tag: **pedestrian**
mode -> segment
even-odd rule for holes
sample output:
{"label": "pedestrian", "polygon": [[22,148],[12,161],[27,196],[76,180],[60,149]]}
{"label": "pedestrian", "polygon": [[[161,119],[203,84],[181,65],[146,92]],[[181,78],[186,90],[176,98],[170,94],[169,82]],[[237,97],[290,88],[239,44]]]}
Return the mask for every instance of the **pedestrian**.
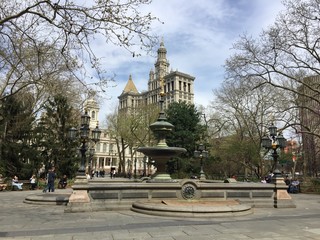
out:
{"label": "pedestrian", "polygon": [[274,175],[272,171],[269,171],[269,173],[267,179],[266,178],[267,183],[271,183]]}
{"label": "pedestrian", "polygon": [[91,178],[90,174],[87,172],[86,175],[87,180],[90,180]]}
{"label": "pedestrian", "polygon": [[55,169],[54,167],[53,167],[49,170],[47,179],[48,183],[48,187],[47,185],[48,192],[54,192],[54,184],[56,176],[55,171],[54,173]]}
{"label": "pedestrian", "polygon": [[17,187],[18,190],[22,190],[22,187],[23,183],[19,183],[18,177],[16,176],[14,176],[12,180],[12,186],[14,191],[14,187]]}
{"label": "pedestrian", "polygon": [[60,180],[58,184],[58,188],[60,188],[65,189],[67,185],[67,177],[68,176],[64,175],[63,176]]}
{"label": "pedestrian", "polygon": [[32,175],[31,179],[30,177],[30,181],[31,187],[30,188],[31,190],[35,190],[36,186],[36,180],[35,175]]}

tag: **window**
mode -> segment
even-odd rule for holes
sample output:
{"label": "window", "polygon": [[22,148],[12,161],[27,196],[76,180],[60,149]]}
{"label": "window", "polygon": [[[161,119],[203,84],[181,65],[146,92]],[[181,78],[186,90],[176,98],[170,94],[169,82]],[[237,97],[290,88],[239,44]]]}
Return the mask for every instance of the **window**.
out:
{"label": "window", "polygon": [[110,144],[109,147],[109,152],[112,153],[113,153],[113,144]]}
{"label": "window", "polygon": [[116,158],[112,158],[112,166],[116,166],[117,164],[117,160],[116,162],[117,159]]}
{"label": "window", "polygon": [[103,152],[107,152],[107,143],[103,143]]}
{"label": "window", "polygon": [[102,157],[101,156],[98,160],[98,167],[101,168],[103,167],[104,158]]}
{"label": "window", "polygon": [[96,152],[100,152],[100,143],[97,143],[96,146]]}
{"label": "window", "polygon": [[106,159],[107,162],[107,166],[111,166],[111,159],[109,158]]}
{"label": "window", "polygon": [[95,111],[92,111],[91,114],[91,119],[94,120],[95,120],[95,114],[96,116]]}

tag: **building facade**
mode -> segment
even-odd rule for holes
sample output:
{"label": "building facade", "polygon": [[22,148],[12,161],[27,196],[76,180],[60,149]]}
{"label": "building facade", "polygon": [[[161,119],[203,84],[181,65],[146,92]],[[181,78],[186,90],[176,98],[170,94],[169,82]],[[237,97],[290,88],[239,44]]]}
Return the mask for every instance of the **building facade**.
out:
{"label": "building facade", "polygon": [[[157,52],[157,59],[154,65],[154,70],[151,69],[147,83],[148,90],[143,92],[139,92],[134,83],[131,75],[130,75],[127,83],[119,98],[119,111],[134,111],[134,108],[141,105],[145,105],[154,104],[159,102],[159,94],[162,88],[165,92],[164,101],[164,109],[166,109],[171,102],[185,101],[190,104],[194,104],[194,83],[195,77],[185,73],[177,71],[169,71],[169,62],[166,55],[167,51],[162,41]],[[99,171],[104,170],[107,174],[114,169],[117,172],[119,162],[118,151],[118,147],[114,138],[110,135],[106,129],[102,129],[100,141],[95,146],[95,156],[89,164],[94,171]],[[142,153],[136,152],[133,161],[130,152],[127,148],[125,151],[126,170],[130,171],[133,174],[142,175],[144,172],[146,175],[153,174],[153,170],[147,162],[146,158]],[[90,125],[90,129],[95,128],[98,122],[99,107],[94,99],[88,99],[84,106],[91,118]]]}
{"label": "building facade", "polygon": [[170,63],[167,59],[167,51],[165,47],[163,42],[161,42],[160,47],[157,52],[157,59],[154,65],[154,69],[151,69],[149,73],[148,84],[148,90],[143,92],[139,92],[134,83],[131,75],[130,75],[127,83],[122,93],[119,97],[119,110],[122,111],[133,109],[137,106],[142,105],[147,105],[157,103],[159,102],[159,94],[162,86],[165,94],[164,99],[164,110],[168,107],[170,103],[184,101],[187,103],[192,104],[194,103],[194,83],[195,77],[185,73],[178,71],[169,70]]}
{"label": "building facade", "polygon": [[298,103],[300,119],[301,129],[302,142],[303,162],[304,173],[310,176],[318,176],[320,173],[320,140],[318,136],[320,135],[320,120],[319,116],[320,108],[320,76],[311,76],[303,79],[303,83],[299,89],[299,94]]}
{"label": "building facade", "polygon": [[[92,141],[88,147],[88,150],[91,148],[94,148],[94,156],[87,156],[87,161],[86,165],[87,167],[87,171],[92,173],[92,171],[96,173],[103,172],[106,174],[110,174],[110,172],[114,170],[117,172],[119,163],[119,156],[118,147],[115,138],[105,129],[100,129],[101,131],[100,141],[93,145]],[[125,163],[126,173],[133,175],[137,174],[137,176],[150,175],[154,173],[154,168],[150,166],[147,162],[147,160],[143,154],[138,152],[135,153],[132,160],[131,154],[128,147],[124,152],[125,158]],[[98,125],[98,118],[100,109],[97,103],[94,99],[89,99],[85,102],[84,107],[88,115],[90,116],[90,123],[89,127],[91,131]],[[90,151],[86,151],[89,153]]]}

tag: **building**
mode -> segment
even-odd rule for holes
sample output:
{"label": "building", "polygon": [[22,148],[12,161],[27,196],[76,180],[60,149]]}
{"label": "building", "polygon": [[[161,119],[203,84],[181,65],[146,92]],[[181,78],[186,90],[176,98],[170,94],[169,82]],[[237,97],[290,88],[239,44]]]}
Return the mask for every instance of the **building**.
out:
{"label": "building", "polygon": [[157,59],[154,65],[154,71],[152,68],[149,73],[148,86],[148,90],[143,92],[139,92],[136,87],[134,83],[131,75],[130,75],[127,83],[122,93],[119,97],[119,111],[127,111],[136,107],[142,104],[147,105],[157,103],[159,102],[159,94],[161,90],[161,84],[160,80],[163,80],[163,88],[165,93],[164,100],[164,110],[168,107],[170,103],[175,102],[184,101],[193,105],[194,101],[194,83],[195,77],[185,73],[178,71],[169,70],[170,65],[166,55],[167,51],[165,47],[163,42],[161,42],[160,47],[157,52]]}
{"label": "building", "polygon": [[[123,91],[119,97],[119,111],[134,111],[136,106],[154,104],[159,102],[159,94],[161,90],[161,85],[160,80],[163,80],[163,89],[165,93],[164,100],[164,109],[166,109],[170,103],[174,102],[183,101],[192,104],[194,103],[194,83],[195,77],[185,73],[177,71],[169,71],[169,62],[166,55],[167,51],[162,41],[157,52],[157,59],[154,65],[154,70],[152,69],[149,73],[149,78],[147,82],[148,90],[143,92],[139,92],[134,83],[131,74]],[[119,158],[118,157],[118,147],[114,139],[105,129],[102,129],[100,142],[97,143],[95,147],[95,157],[91,164],[91,168],[95,170],[100,170],[104,169],[108,173],[114,168],[117,172]],[[139,175],[143,173],[152,174],[146,159],[142,153],[137,152],[134,157],[134,162],[132,162],[129,149],[126,149],[125,154],[125,165],[128,171],[135,172]],[[94,128],[98,122],[99,107],[95,100],[90,99],[86,101],[85,106],[84,106],[91,118],[90,129]]]}
{"label": "building", "polygon": [[320,120],[319,116],[320,106],[320,76],[311,76],[303,79],[302,84],[299,89],[299,97],[297,102],[298,104],[300,118],[302,142],[303,162],[303,170],[304,174],[311,176],[317,176],[320,171],[320,140],[318,136],[320,135]]}
{"label": "building", "polygon": [[303,166],[301,159],[301,151],[299,142],[295,139],[288,139],[286,142],[286,146],[284,149],[284,153],[288,155],[292,155],[292,159],[287,159],[282,161],[282,163],[280,160],[281,167],[281,171],[283,171],[285,173],[292,173],[292,175],[293,177],[298,174],[302,173],[302,164]]}
{"label": "building", "polygon": [[[88,150],[92,148],[95,149],[93,158],[92,156],[87,157],[87,161],[86,166],[88,166],[87,170],[90,169],[90,171],[98,172],[104,170],[107,175],[113,170],[117,172],[119,161],[118,147],[115,138],[105,129],[100,129],[101,131],[100,141],[96,143],[88,146]],[[138,152],[136,152],[132,161],[131,154],[128,148],[125,151],[125,164],[127,173],[136,174],[139,176],[144,174],[149,175],[154,173],[154,168],[147,164],[147,161],[143,154]],[[85,101],[84,107],[87,113],[90,117],[90,123],[89,127],[92,131],[98,124],[98,118],[100,109],[96,101],[92,98]]]}
{"label": "building", "polygon": [[[87,166],[90,165],[90,169],[96,171],[103,170],[103,168],[106,172],[110,172],[112,168],[116,168],[116,163],[117,163],[116,159],[115,142],[105,129],[101,129],[100,141],[94,145],[88,146],[89,149],[94,147],[95,151],[95,157],[92,159],[88,159]],[[90,117],[90,123],[89,127],[92,131],[98,124],[98,119],[100,108],[98,104],[94,98],[87,99],[84,104],[84,107],[87,113]]]}

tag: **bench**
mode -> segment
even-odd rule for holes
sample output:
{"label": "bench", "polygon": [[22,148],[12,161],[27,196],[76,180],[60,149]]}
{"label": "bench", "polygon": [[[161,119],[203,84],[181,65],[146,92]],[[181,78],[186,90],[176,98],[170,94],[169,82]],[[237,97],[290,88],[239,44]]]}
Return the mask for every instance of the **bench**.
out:
{"label": "bench", "polygon": [[[23,183],[22,188],[23,190],[27,190],[31,189],[31,185],[30,180],[19,180],[18,183]],[[17,187],[12,185],[12,181],[10,182],[11,186],[11,190],[14,191],[18,190],[18,189]]]}
{"label": "bench", "polygon": [[8,185],[4,183],[0,183],[0,191],[6,190],[7,186]]}
{"label": "bench", "polygon": [[4,175],[0,174],[0,191],[2,191],[6,189],[7,188],[7,184],[5,182],[3,178],[3,176]]}
{"label": "bench", "polygon": [[233,178],[228,178],[224,180],[224,183],[237,183],[237,180]]}

